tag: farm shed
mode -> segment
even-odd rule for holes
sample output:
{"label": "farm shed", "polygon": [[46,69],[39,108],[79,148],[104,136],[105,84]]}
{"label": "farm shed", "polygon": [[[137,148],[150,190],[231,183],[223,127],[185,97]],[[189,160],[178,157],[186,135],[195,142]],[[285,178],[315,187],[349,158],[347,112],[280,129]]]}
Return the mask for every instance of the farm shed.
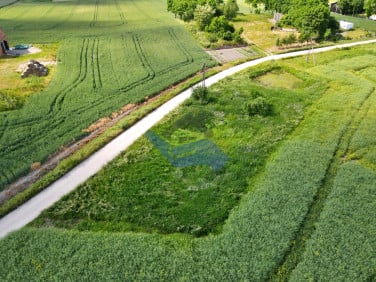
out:
{"label": "farm shed", "polygon": [[341,11],[339,7],[337,0],[336,2],[334,2],[330,3],[330,11],[336,13],[340,13]]}
{"label": "farm shed", "polygon": [[6,35],[4,31],[0,28],[0,56],[6,53],[9,49],[9,47]]}
{"label": "farm shed", "polygon": [[345,30],[350,30],[354,28],[354,23],[341,20],[339,22],[340,25],[340,29]]}

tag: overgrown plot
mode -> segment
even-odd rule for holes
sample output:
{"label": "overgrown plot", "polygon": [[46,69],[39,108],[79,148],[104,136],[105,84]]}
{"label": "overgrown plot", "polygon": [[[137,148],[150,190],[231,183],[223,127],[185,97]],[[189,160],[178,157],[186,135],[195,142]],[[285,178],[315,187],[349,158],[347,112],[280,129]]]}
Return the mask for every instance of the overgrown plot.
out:
{"label": "overgrown plot", "polygon": [[[198,236],[220,232],[222,224],[243,194],[247,192],[250,179],[262,168],[268,155],[275,147],[299,122],[302,117],[304,107],[314,99],[323,88],[313,79],[304,82],[316,90],[308,95],[302,89],[290,90],[265,90],[249,79],[256,74],[252,72],[241,74],[233,83],[231,78],[218,84],[210,90],[207,102],[193,98],[163,123],[150,132],[97,176],[47,212],[37,223],[43,225],[48,222],[59,227],[67,227],[81,230],[152,231],[163,233],[183,232]],[[274,111],[265,116],[263,111],[250,116],[246,105],[262,97],[274,106]],[[274,69],[273,65],[260,70],[264,74]]]}

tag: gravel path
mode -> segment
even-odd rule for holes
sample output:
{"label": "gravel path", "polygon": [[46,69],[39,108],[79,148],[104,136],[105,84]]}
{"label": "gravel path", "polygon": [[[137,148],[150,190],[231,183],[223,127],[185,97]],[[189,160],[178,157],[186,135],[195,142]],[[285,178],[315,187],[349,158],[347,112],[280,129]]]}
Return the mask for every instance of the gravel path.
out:
{"label": "gravel path", "polygon": [[[169,113],[191,96],[192,89],[189,89],[181,93],[150,114],[95,153],[89,158],[77,166],[64,176],[52,184],[47,188],[15,210],[4,217],[0,219],[0,238],[4,237],[9,233],[23,227],[39,216],[41,212],[51,206],[65,195],[72,191],[79,185],[95,174],[104,166],[132,144]],[[365,44],[376,43],[376,39],[367,41],[358,42],[303,51],[293,52],[285,54],[275,55],[270,56],[244,63],[226,70],[206,79],[205,84],[209,86],[228,76],[232,75],[247,68],[269,61],[298,56],[306,55],[310,53],[319,53],[342,48]]]}

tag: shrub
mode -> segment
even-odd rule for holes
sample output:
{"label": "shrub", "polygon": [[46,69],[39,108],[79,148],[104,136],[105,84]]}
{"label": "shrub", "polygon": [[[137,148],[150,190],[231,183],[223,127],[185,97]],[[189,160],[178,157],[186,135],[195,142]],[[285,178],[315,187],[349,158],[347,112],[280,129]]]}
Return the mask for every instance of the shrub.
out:
{"label": "shrub", "polygon": [[260,115],[261,116],[267,116],[271,114],[272,112],[272,106],[265,98],[260,96],[261,97],[258,97],[249,103],[247,105],[247,111],[250,116]]}
{"label": "shrub", "polygon": [[205,104],[209,102],[209,98],[208,96],[209,92],[207,87],[203,86],[199,86],[195,88],[194,88],[192,93],[192,97],[196,100],[198,100],[203,104]]}

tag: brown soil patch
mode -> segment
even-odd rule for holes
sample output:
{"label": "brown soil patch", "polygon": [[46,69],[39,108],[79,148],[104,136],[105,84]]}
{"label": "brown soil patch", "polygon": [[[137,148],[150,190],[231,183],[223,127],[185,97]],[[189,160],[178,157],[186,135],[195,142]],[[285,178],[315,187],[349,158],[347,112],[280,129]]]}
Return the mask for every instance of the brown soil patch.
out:
{"label": "brown soil patch", "polygon": [[[30,62],[28,62],[20,64],[16,70],[16,72],[23,72],[27,67],[29,63]],[[51,65],[55,65],[58,63],[55,61],[49,61],[37,60],[37,61],[45,66]]]}

